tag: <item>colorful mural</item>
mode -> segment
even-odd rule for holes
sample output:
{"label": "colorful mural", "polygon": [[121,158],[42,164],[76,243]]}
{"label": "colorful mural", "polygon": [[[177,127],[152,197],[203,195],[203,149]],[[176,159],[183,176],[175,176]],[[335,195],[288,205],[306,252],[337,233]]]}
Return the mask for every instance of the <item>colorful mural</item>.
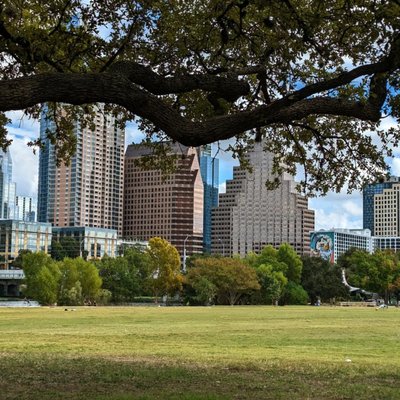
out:
{"label": "colorful mural", "polygon": [[318,256],[328,261],[333,264],[334,262],[334,232],[315,232],[311,234],[311,251],[312,255]]}

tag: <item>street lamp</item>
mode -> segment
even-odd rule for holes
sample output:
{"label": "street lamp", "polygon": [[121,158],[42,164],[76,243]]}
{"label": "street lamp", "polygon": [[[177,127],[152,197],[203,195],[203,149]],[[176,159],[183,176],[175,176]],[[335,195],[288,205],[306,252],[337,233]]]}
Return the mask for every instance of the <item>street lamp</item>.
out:
{"label": "street lamp", "polygon": [[191,236],[189,235],[188,234],[184,240],[183,249],[183,271],[185,274],[186,270],[186,243],[187,239]]}

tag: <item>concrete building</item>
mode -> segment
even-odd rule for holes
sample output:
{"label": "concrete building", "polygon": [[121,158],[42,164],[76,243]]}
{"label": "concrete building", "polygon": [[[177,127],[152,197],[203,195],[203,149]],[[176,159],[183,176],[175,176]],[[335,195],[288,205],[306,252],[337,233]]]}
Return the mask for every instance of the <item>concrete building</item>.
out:
{"label": "concrete building", "polygon": [[79,123],[75,123],[75,133],[77,142],[76,153],[69,166],[64,165],[56,166],[55,148],[48,137],[48,132],[54,131],[54,122],[43,113],[40,126],[40,137],[44,144],[39,157],[38,219],[42,222],[50,222],[53,226],[62,227],[88,227],[113,229],[122,234],[123,190],[123,157],[125,132],[117,126],[114,116],[103,113],[101,108],[94,117],[94,129],[79,126]]}
{"label": "concrete building", "polygon": [[56,241],[63,237],[70,237],[74,239],[79,246],[80,252],[82,257],[86,257],[88,260],[93,259],[101,258],[105,255],[112,257],[117,257],[117,230],[88,227],[53,227],[53,240]]}
{"label": "concrete building", "polygon": [[12,161],[11,154],[9,150],[5,151],[7,152],[0,151],[0,215],[0,219],[14,219],[16,211],[15,208],[16,184],[12,180]]}
{"label": "concrete building", "polygon": [[19,220],[30,222],[35,222],[36,220],[37,207],[33,200],[33,198],[28,196],[21,196],[17,195],[16,198],[15,202],[16,206],[16,214],[15,218]]}
{"label": "concrete building", "polygon": [[203,250],[209,254],[211,251],[211,228],[212,208],[217,207],[218,205],[219,183],[219,162],[218,158],[212,156],[211,150],[211,145],[207,145],[199,148],[200,169],[204,188],[204,204],[203,227]]}
{"label": "concrete building", "polygon": [[374,240],[369,229],[343,229],[333,228],[330,230],[324,230],[314,231],[310,233],[311,242],[310,246],[312,255],[320,257],[332,263],[336,263],[340,255],[341,255],[351,248],[356,248],[364,250],[370,253],[373,253],[375,247]]}
{"label": "concrete building", "polygon": [[151,154],[151,149],[142,145],[129,145],[126,151],[125,158],[124,193],[124,225],[123,236],[127,239],[132,238],[142,241],[147,241],[153,237],[160,237],[167,240],[176,247],[183,257],[184,246],[188,255],[202,252],[203,244],[203,184],[200,172],[200,168],[196,149],[171,143],[171,156],[175,156],[176,170],[165,178],[160,170],[143,170],[134,162],[143,156]]}
{"label": "concrete building", "polygon": [[219,195],[219,206],[212,211],[212,253],[217,253],[229,256],[236,254],[243,256],[251,251],[258,252],[264,247],[269,244],[276,247],[285,242],[290,244],[298,254],[308,254],[310,250],[310,231],[314,230],[314,211],[308,209],[308,200],[296,192],[296,184],[292,176],[286,173],[280,178],[281,184],[276,190],[268,190],[265,185],[266,181],[275,178],[272,173],[273,155],[262,150],[262,144],[255,144],[254,149],[248,156],[253,169],[252,172],[234,166],[233,179],[226,182],[226,193]]}
{"label": "concrete building", "polygon": [[29,250],[33,252],[42,251],[46,253],[50,251],[52,236],[52,228],[50,223],[41,223],[12,220],[0,220],[0,269],[7,269],[12,268],[12,261],[17,257],[20,250]]}

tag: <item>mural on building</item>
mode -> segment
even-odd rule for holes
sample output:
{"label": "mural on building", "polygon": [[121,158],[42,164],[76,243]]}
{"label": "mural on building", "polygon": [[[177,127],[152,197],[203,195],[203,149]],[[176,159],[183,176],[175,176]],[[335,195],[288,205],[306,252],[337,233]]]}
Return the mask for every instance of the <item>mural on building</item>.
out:
{"label": "mural on building", "polygon": [[325,233],[327,232],[321,233],[315,232],[311,234],[311,249],[312,255],[318,256],[330,262],[330,263],[334,263],[334,237],[333,233]]}

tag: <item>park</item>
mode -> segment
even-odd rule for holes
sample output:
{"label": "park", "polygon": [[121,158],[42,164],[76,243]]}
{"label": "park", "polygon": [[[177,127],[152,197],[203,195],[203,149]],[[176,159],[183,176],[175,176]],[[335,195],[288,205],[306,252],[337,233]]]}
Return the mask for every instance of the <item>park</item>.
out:
{"label": "park", "polygon": [[173,399],[198,400],[241,399],[346,399],[352,398],[375,399],[400,399],[400,356],[399,337],[400,309],[393,307],[383,310],[372,308],[321,306],[283,306],[141,307],[76,307],[0,308],[0,391],[2,399],[142,399]]}

